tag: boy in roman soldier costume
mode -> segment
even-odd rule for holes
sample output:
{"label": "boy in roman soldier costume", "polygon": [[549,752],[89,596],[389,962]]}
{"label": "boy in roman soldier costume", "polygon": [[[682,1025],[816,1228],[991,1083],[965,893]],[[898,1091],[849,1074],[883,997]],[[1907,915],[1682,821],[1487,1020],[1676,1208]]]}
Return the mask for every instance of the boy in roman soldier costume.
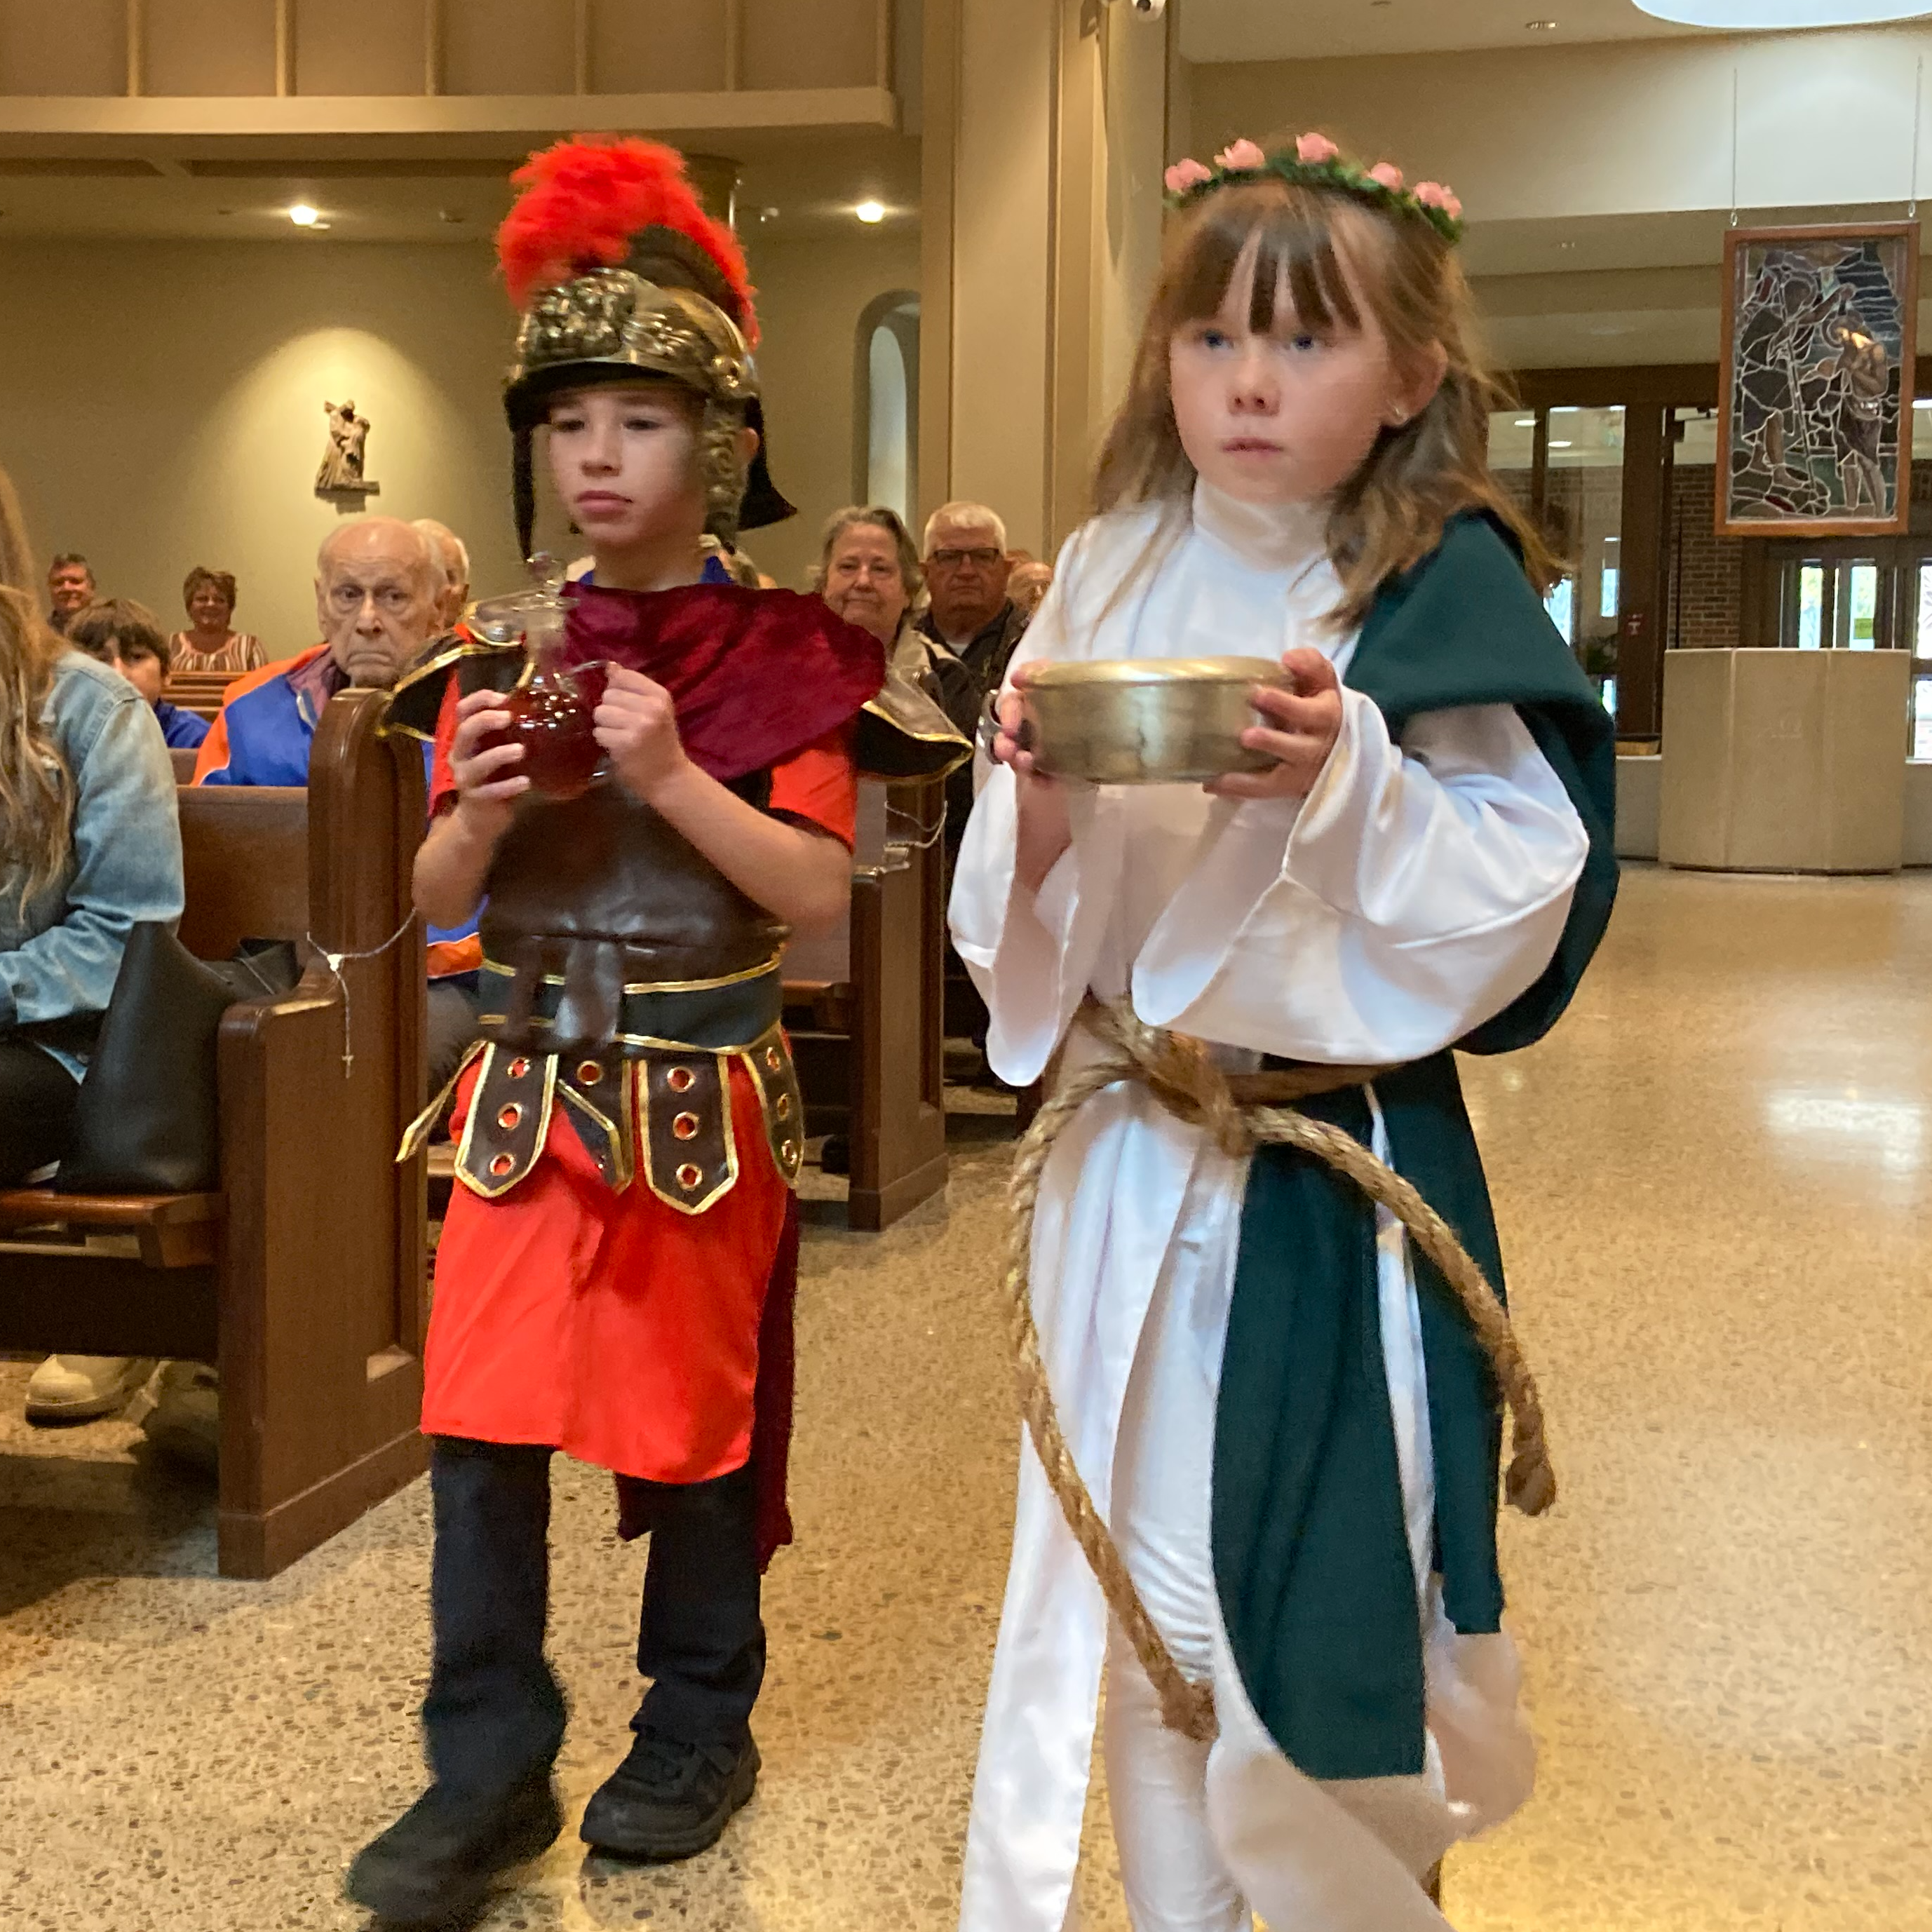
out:
{"label": "boy in roman soldier costume", "polygon": [[737,586],[704,542],[790,513],[764,471],[751,352],[757,326],[736,238],[704,214],[671,150],[631,141],[564,143],[532,159],[499,242],[507,284],[524,317],[508,394],[523,548],[532,547],[534,432],[544,428],[556,494],[596,555],[592,580],[570,590],[555,668],[602,667],[593,727],[604,769],[574,797],[530,771],[502,694],[526,676],[519,640],[453,651],[398,688],[394,722],[436,740],[432,826],[415,871],[417,904],[440,924],[483,907],[482,1039],[457,1082],[458,1178],[439,1253],[422,1426],[432,1439],[434,1663],[423,1712],[430,1790],[355,1862],[349,1894],[393,1922],[473,1912],[495,1874],[542,1850],[562,1828],[550,1771],[563,1736],[564,1700],[544,1658],[550,1457],[558,1449],[614,1472],[626,1534],[651,1533],[638,1663],[649,1678],[629,1754],[589,1802],[581,1835],[608,1852],[673,1859],[706,1849],[752,1793],[760,1765],[748,1721],[764,1676],[760,1571],[790,1531],[784,1503],[802,1106],[780,1018],[782,952],[788,926],[836,919],[848,900],[860,741],[892,776],[947,769],[965,750],[938,716],[893,710],[878,643],[810,598]]}

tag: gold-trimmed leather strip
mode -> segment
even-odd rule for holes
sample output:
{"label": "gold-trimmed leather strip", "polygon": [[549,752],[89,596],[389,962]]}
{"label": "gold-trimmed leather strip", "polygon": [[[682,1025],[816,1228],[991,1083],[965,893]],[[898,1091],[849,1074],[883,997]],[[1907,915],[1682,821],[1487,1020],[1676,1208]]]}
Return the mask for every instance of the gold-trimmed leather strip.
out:
{"label": "gold-trimmed leather strip", "polygon": [[488,1042],[479,1040],[472,1042],[464,1054],[455,1070],[439,1092],[408,1126],[395,1158],[396,1164],[404,1164],[422,1150],[436,1122],[464,1073],[488,1048]]}
{"label": "gold-trimmed leather strip", "polygon": [[653,1193],[668,1206],[689,1216],[702,1214],[720,1200],[737,1184],[740,1170],[735,1137],[730,1064],[738,1055],[736,1051],[696,1052],[687,1057],[692,1064],[710,1061],[716,1081],[722,1150],[722,1172],[705,1175],[695,1190],[686,1190],[678,1185],[675,1154],[671,1173],[659,1174],[655,1116],[659,1109],[674,1118],[680,1101],[676,1090],[657,1091],[660,1076],[668,1089],[676,1060],[652,1060],[644,1064],[640,1126],[646,1180]]}
{"label": "gold-trimmed leather strip", "polygon": [[[622,990],[626,995],[710,991],[748,982],[782,970],[784,956],[778,953],[758,965],[724,975],[712,977],[656,982],[626,982]],[[480,970],[512,981],[516,978],[516,970],[486,958],[482,962]],[[566,976],[555,973],[532,976],[538,984],[561,987],[566,983]]]}
{"label": "gold-trimmed leather strip", "polygon": [[[558,1064],[555,1055],[535,1055],[524,1050],[507,1048],[494,1042],[489,1044],[456,1158],[456,1177],[473,1193],[485,1199],[500,1198],[525,1178],[543,1154],[554,1099]],[[494,1064],[500,1056],[506,1064],[527,1059],[542,1082],[537,1103],[540,1109],[530,1158],[515,1163],[509,1172],[500,1177],[491,1175],[486,1167],[480,1174],[471,1166],[478,1126],[495,1096],[490,1092]]]}
{"label": "gold-trimmed leather strip", "polygon": [[805,1139],[804,1105],[788,1041],[782,1028],[776,1027],[741,1054],[750,1071],[758,1097],[767,1142],[775,1165],[788,1186],[795,1190],[802,1163]]}

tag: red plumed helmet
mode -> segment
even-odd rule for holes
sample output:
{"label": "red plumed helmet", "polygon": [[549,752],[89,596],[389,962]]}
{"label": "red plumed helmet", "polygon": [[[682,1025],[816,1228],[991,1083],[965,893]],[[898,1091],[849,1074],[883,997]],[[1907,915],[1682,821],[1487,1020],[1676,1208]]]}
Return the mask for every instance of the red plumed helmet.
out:
{"label": "red plumed helmet", "polygon": [[538,291],[593,268],[622,265],[640,232],[655,226],[672,230],[698,245],[715,266],[730,294],[728,311],[751,346],[757,346],[758,332],[746,263],[732,229],[706,214],[689,179],[682,156],[668,146],[638,139],[593,140],[578,137],[536,154],[512,178],[522,192],[496,235],[499,259],[511,298],[520,310]]}

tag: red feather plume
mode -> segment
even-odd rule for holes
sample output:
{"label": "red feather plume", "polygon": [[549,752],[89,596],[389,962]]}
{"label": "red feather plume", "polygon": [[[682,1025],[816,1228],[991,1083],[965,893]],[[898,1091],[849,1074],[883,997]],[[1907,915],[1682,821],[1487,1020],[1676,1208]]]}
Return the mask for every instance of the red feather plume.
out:
{"label": "red feather plume", "polygon": [[734,231],[706,214],[688,178],[683,157],[668,146],[634,138],[600,140],[578,137],[537,153],[512,177],[522,192],[496,234],[499,260],[512,299],[521,310],[536,291],[593,268],[621,264],[638,231],[653,225],[672,229],[696,242],[718,268],[735,297],[734,320],[754,346],[759,335],[746,263]]}

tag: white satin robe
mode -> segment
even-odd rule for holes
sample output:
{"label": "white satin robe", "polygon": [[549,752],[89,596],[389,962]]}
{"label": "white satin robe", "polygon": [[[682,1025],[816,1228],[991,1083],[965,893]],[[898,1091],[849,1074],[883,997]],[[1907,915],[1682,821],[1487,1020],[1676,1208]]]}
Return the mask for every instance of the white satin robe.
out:
{"label": "white satin robe", "polygon": [[[1142,1018],[1220,1043],[1232,1069],[1266,1052],[1316,1062],[1392,1064],[1432,1054],[1499,1011],[1539,976],[1561,934],[1588,842],[1564,789],[1512,708],[1467,708],[1419,718],[1395,746],[1372,701],[1348,691],[1340,741],[1306,801],[1216,801],[1195,787],[1074,788],[1072,843],[1034,896],[1015,884],[1016,788],[1009,770],[987,775],[964,837],[950,910],[955,940],[990,1006],[989,1060],[1014,1084],[1040,1077],[1085,994],[1131,996]],[[1444,1622],[1427,1574],[1434,1489],[1418,1314],[1403,1235],[1384,1214],[1379,1238],[1382,1335],[1429,1664],[1429,1735],[1424,1775],[1322,1786],[1293,1768],[1255,1718],[1218,1628],[1210,1659],[1222,1724],[1206,1778],[1209,1823],[1221,1856],[1253,1909],[1282,1932],[1392,1932],[1444,1924],[1414,1882],[1454,1840],[1504,1817],[1527,1796],[1534,1764],[1508,1636],[1460,1637]],[[1108,1511],[1127,1377],[1141,1349],[1195,1351],[1205,1372],[1162,1379],[1161,1439],[1210,1438],[1246,1174],[1135,1086],[1118,1085],[1090,1100],[1060,1137],[1043,1180],[1034,1244],[1032,1290],[1045,1359],[1070,1445],[1098,1508]],[[1023,1445],[1013,1554],[993,1671],[965,1857],[962,1932],[1058,1932],[1070,1911],[1109,1619],[1029,1443]],[[1321,626],[1338,592],[1312,508],[1256,509],[1201,486],[1179,524],[1144,508],[1091,523],[1064,550],[1054,584],[1017,654],[1021,660],[1252,655],[1313,645],[1344,669],[1355,643]],[[1159,1332],[1144,1320],[1164,1274]]]}

